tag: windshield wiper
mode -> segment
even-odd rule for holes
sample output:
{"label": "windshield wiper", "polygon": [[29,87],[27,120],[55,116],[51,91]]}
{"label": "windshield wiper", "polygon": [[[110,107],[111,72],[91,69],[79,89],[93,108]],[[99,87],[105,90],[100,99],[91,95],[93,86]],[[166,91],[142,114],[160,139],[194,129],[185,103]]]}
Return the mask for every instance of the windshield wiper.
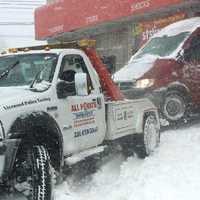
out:
{"label": "windshield wiper", "polygon": [[[36,90],[38,89],[34,88],[35,83],[37,83],[39,77],[44,70],[48,67],[50,67],[46,64],[44,64],[44,66],[42,68],[35,76],[29,87],[31,90]],[[42,81],[49,82],[49,85],[51,85],[50,76],[48,79],[50,80],[43,80],[45,79],[39,80],[41,82],[38,82],[38,84],[42,82]],[[49,57],[51,58],[46,59],[47,62],[47,60],[54,61],[55,60],[54,56],[53,58]],[[51,66],[51,70],[52,72],[52,68]],[[57,61],[57,58],[56,59]]]}
{"label": "windshield wiper", "polygon": [[10,71],[17,66],[20,62],[19,60],[17,61],[11,65],[7,67],[7,69],[3,71],[0,75],[0,79],[1,79],[9,74]]}
{"label": "windshield wiper", "polygon": [[[38,79],[38,78],[43,71],[47,66],[45,65],[36,75],[29,87],[31,90],[37,90],[37,88],[34,88],[34,84],[37,83]],[[46,81],[45,80],[41,80],[40,83],[40,85],[42,81]],[[39,83],[38,82],[38,84],[39,84]]]}
{"label": "windshield wiper", "polygon": [[44,67],[35,75],[35,76],[31,83],[29,87],[31,89],[33,89],[33,87],[35,83],[42,71],[43,71]]}

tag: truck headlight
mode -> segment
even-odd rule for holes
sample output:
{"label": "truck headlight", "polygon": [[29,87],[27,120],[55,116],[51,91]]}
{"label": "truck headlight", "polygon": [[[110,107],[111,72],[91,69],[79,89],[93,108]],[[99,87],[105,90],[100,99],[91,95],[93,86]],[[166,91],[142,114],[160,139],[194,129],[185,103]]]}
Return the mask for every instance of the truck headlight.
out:
{"label": "truck headlight", "polygon": [[137,81],[136,80],[136,84],[135,87],[138,88],[147,88],[151,87],[154,83],[154,79],[142,79]]}

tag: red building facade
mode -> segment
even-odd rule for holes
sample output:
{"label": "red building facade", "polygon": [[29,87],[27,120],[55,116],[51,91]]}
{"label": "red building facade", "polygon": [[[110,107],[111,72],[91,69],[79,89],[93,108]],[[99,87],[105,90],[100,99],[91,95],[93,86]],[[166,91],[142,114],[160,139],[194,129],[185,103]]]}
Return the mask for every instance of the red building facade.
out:
{"label": "red building facade", "polygon": [[115,66],[113,70],[117,70],[124,65],[132,54],[154,33],[165,26],[176,21],[193,16],[197,13],[200,8],[200,0],[83,0],[57,0],[35,10],[35,29],[36,39],[41,40],[48,40],[49,42],[62,41],[69,41],[84,38],[92,38],[97,40],[97,48],[101,55],[108,58],[111,56]]}

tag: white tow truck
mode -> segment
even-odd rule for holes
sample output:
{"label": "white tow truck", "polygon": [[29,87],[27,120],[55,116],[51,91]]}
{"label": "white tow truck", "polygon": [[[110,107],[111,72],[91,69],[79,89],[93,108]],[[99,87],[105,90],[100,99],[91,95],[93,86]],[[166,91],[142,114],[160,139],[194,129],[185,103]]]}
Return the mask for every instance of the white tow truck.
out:
{"label": "white tow truck", "polygon": [[117,86],[114,84],[105,66],[101,61],[96,52],[94,46],[95,41],[89,40],[82,40],[82,41],[25,48],[11,49],[8,53],[4,52],[0,57],[0,160],[0,182],[1,186],[11,187],[19,190],[27,195],[28,199],[33,200],[52,200],[52,182],[53,170],[58,177],[65,166],[72,166],[76,163],[82,160],[102,152],[111,146],[115,146],[120,145],[123,152],[137,151],[139,157],[143,158],[151,154],[159,142],[160,136],[160,127],[158,115],[156,107],[147,99],[128,100],[124,98]]}

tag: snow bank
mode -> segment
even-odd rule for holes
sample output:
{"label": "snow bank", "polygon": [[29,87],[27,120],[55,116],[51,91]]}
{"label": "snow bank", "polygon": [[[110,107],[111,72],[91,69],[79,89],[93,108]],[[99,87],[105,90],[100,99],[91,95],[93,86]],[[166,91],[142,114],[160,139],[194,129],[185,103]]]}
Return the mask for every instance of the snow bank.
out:
{"label": "snow bank", "polygon": [[169,131],[162,134],[160,146],[153,155],[143,160],[141,160],[135,157],[131,157],[126,160],[120,155],[115,155],[111,161],[103,165],[99,171],[92,176],[90,180],[80,181],[82,182],[68,180],[56,189],[56,200],[86,200],[90,199],[95,200],[172,200],[179,200],[198,199],[200,192],[199,190],[200,186],[200,172],[199,168],[200,164],[200,158],[199,154],[200,150],[200,126],[196,125],[196,127],[179,130]]}
{"label": "snow bank", "polygon": [[[136,157],[130,157],[126,160],[122,155],[111,155],[109,161],[105,162],[95,175],[88,176],[84,179],[78,175],[74,175],[70,177],[62,184],[58,186],[55,191],[55,200],[135,200],[179,200],[198,199],[200,194],[200,172],[199,168],[200,164],[200,158],[199,154],[200,150],[200,125],[195,125],[194,127],[186,128],[164,132],[161,137],[161,142],[160,146],[153,155],[143,160],[141,160]],[[0,194],[0,200],[24,200],[21,195],[11,196]]]}

